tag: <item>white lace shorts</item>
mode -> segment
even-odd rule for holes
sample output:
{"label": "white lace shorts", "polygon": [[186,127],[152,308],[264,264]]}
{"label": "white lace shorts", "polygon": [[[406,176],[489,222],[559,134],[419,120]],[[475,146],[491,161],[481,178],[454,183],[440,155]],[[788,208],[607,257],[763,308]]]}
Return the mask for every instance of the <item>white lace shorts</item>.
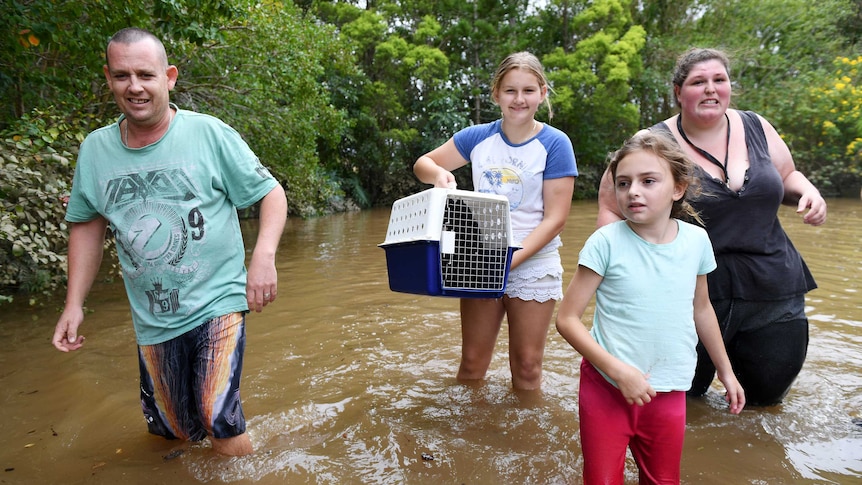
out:
{"label": "white lace shorts", "polygon": [[563,269],[560,256],[557,250],[536,254],[510,272],[508,276],[505,294],[511,298],[518,298],[524,300],[534,300],[540,302],[544,302],[552,299],[558,301],[562,299],[563,295],[562,283]]}

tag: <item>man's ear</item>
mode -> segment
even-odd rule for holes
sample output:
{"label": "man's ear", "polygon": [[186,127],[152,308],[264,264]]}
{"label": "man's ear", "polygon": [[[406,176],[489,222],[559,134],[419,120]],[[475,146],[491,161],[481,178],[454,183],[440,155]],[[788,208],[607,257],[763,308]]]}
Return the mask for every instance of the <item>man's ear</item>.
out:
{"label": "man's ear", "polygon": [[178,77],[178,68],[174,65],[169,65],[167,69],[166,73],[168,80],[168,85],[169,91],[173,89],[177,81]]}

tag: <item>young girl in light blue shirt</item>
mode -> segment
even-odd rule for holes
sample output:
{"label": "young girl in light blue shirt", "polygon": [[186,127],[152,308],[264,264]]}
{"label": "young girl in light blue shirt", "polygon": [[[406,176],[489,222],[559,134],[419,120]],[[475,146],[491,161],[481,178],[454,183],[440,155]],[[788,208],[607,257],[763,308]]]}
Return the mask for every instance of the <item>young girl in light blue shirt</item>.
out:
{"label": "young girl in light blue shirt", "polygon": [[[625,219],[600,228],[589,237],[579,255],[579,265],[560,306],[555,324],[559,332],[582,356],[579,395],[579,419],[585,483],[623,483],[626,448],[630,448],[640,473],[641,483],[678,483],[685,426],[685,392],[690,386],[697,360],[696,347],[699,338],[704,343],[725,387],[731,413],[738,414],[745,404],[744,393],[734,374],[721,339],[717,319],[709,300],[706,275],[717,267],[710,242],[704,229],[680,219],[700,220],[686,199],[697,194],[699,187],[692,176],[694,166],[666,134],[649,132],[632,137],[611,158],[609,169],[613,177],[617,203]],[[581,320],[586,308],[595,294],[595,313],[590,331]]]}

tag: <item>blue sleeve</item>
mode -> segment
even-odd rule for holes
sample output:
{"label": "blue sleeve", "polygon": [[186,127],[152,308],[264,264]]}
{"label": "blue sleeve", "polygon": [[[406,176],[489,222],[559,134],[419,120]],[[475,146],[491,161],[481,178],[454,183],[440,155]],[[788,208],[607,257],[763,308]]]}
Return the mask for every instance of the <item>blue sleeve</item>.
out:
{"label": "blue sleeve", "polygon": [[459,131],[453,136],[453,140],[458,151],[464,159],[469,160],[474,147],[500,129],[498,126],[500,121],[490,123],[470,126]]}
{"label": "blue sleeve", "polygon": [[545,147],[548,153],[543,179],[552,179],[572,176],[577,177],[578,173],[577,165],[572,143],[568,136],[559,129],[546,125],[550,129],[545,130],[547,135],[540,134],[539,140]]}

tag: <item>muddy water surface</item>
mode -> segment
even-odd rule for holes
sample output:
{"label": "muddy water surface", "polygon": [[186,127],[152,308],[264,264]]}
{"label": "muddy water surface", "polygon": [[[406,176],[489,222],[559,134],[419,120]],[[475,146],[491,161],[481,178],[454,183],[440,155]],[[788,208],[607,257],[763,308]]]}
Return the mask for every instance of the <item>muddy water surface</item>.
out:
{"label": "muddy water surface", "polygon": [[[279,299],[260,314],[249,315],[247,349],[242,393],[251,437],[258,453],[245,458],[225,458],[212,455],[206,442],[189,446],[147,435],[140,408],[134,336],[120,281],[100,281],[93,289],[83,330],[88,342],[81,351],[66,355],[54,350],[49,343],[60,301],[35,310],[20,302],[0,309],[0,484],[161,484],[232,483],[255,484],[549,484],[580,483],[581,460],[577,436],[577,356],[553,330],[549,337],[542,394],[511,392],[504,331],[486,383],[472,388],[455,381],[460,341],[457,300],[389,292],[384,251],[377,247],[386,234],[388,208],[305,221],[290,219],[281,245]],[[819,228],[806,227],[788,207],[781,219],[821,286],[807,296],[812,337],[807,364],[784,404],[773,408],[745,410],[739,417],[728,414],[719,393],[689,402],[687,434],[682,467],[683,483],[782,484],[862,483],[862,425],[862,375],[862,201],[831,199],[829,223]],[[595,224],[595,202],[575,202],[564,237],[563,260],[569,279],[577,262],[577,252]],[[636,484],[635,466],[629,462],[628,479]],[[247,231],[251,239],[256,229],[249,222]]]}

